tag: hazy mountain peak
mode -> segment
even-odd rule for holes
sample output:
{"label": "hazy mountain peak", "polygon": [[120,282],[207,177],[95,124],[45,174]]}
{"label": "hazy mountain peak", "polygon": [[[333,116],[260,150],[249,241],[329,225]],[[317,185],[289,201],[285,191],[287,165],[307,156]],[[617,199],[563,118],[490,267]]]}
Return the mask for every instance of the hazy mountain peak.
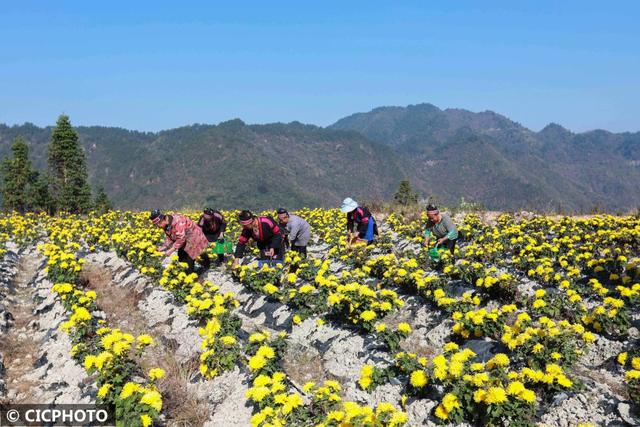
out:
{"label": "hazy mountain peak", "polygon": [[554,122],[550,122],[552,123],[547,124],[542,130],[538,132],[538,134],[545,135],[572,135],[572,132],[559,124]]}
{"label": "hazy mountain peak", "polygon": [[243,127],[247,124],[244,121],[238,118],[236,118],[225,121],[219,123],[218,126],[222,128],[232,128]]}

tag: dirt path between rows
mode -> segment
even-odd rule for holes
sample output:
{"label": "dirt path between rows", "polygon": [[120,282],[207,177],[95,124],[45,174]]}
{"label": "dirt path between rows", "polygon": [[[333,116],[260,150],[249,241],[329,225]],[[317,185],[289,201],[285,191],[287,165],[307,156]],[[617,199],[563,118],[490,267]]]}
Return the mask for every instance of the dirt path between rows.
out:
{"label": "dirt path between rows", "polygon": [[144,296],[135,292],[134,287],[122,287],[114,283],[113,274],[109,269],[99,264],[88,263],[84,266],[82,277],[86,282],[87,289],[93,289],[97,295],[96,301],[99,309],[105,312],[108,326],[137,335],[142,334],[150,334],[154,339],[156,346],[148,349],[140,362],[141,367],[146,371],[154,367],[159,367],[165,370],[166,376],[158,382],[158,387],[163,397],[163,409],[169,425],[184,426],[202,426],[210,417],[209,410],[206,404],[198,401],[197,397],[188,389],[188,384],[194,373],[198,371],[199,365],[199,360],[191,360],[186,363],[179,362],[174,355],[175,351],[170,342],[163,341],[163,332],[160,327],[149,327],[145,317],[138,307],[138,303]]}
{"label": "dirt path between rows", "polygon": [[37,403],[33,401],[32,391],[37,389],[38,385],[34,379],[26,380],[26,374],[33,370],[34,356],[38,354],[39,343],[35,340],[29,324],[37,317],[33,313],[36,304],[33,299],[33,288],[32,283],[37,274],[38,261],[35,254],[26,254],[20,258],[17,273],[10,284],[6,301],[8,310],[13,318],[13,325],[0,338],[0,351],[3,357],[6,370],[4,376],[7,389],[5,402],[0,399],[0,403]]}

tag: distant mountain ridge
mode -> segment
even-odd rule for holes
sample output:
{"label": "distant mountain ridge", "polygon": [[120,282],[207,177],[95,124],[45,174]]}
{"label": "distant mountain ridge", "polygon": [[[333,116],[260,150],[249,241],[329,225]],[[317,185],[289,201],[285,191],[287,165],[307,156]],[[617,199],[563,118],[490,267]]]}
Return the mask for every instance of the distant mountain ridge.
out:
{"label": "distant mountain ridge", "polygon": [[575,134],[555,123],[551,123],[539,132],[534,132],[507,118],[491,111],[478,113],[457,109],[442,110],[430,104],[419,104],[406,107],[381,107],[366,113],[357,113],[339,120],[329,128],[356,131],[377,142],[394,148],[403,162],[409,166],[418,188],[425,194],[434,194],[444,201],[451,203],[463,196],[499,209],[528,208],[558,208],[584,211],[595,207],[624,210],[640,206],[640,133],[612,133],[601,130]]}
{"label": "distant mountain ridge", "polygon": [[[77,127],[87,158],[91,182],[95,185],[103,185],[117,207],[135,209],[148,209],[156,206],[175,209],[185,207],[201,208],[205,205],[221,208],[272,208],[280,205],[290,207],[334,205],[340,202],[346,193],[365,195],[364,186],[376,197],[387,196],[392,193],[402,172],[391,160],[395,155],[391,149],[379,145],[354,132],[332,130],[299,123],[259,125],[247,125],[240,120],[233,120],[215,125],[192,125],[155,133],[136,132],[118,128],[92,127]],[[35,166],[43,169],[46,163],[46,149],[52,128],[40,128],[30,124],[9,127],[0,124],[0,157],[7,155],[12,141],[18,134],[28,141]]]}
{"label": "distant mountain ridge", "polygon": [[[600,130],[575,134],[553,122],[539,132],[534,132],[503,116],[490,111],[475,113],[460,109],[440,109],[430,103],[403,107],[381,107],[346,117],[326,128],[294,122],[250,126],[238,119],[214,125],[193,125],[152,133],[100,126],[76,127],[87,156],[91,183],[103,185],[117,207],[131,209],[199,207],[206,205],[223,208],[273,208],[281,205],[293,208],[304,206],[335,206],[346,196],[370,199],[391,198],[400,180],[409,179],[422,196],[432,196],[441,203],[456,204],[461,199],[483,203],[487,208],[504,210],[521,209],[587,211],[597,206],[609,210],[631,210],[640,205],[640,133],[612,133]],[[13,140],[19,134],[29,143],[34,164],[43,169],[46,161],[46,150],[52,127],[43,128],[27,123],[19,126],[0,125],[0,157],[6,156]]]}

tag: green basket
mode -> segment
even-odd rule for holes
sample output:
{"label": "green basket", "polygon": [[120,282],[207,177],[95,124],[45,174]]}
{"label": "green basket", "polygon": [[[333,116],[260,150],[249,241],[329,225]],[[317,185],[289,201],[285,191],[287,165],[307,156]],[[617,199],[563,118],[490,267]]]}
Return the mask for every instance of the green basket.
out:
{"label": "green basket", "polygon": [[431,260],[434,261],[439,261],[440,259],[440,252],[444,250],[439,248],[437,244],[436,246],[430,249],[429,248],[428,254]]}
{"label": "green basket", "polygon": [[233,244],[231,241],[223,240],[222,242],[218,241],[217,241],[212,249],[212,253],[216,255],[219,255],[233,253]]}

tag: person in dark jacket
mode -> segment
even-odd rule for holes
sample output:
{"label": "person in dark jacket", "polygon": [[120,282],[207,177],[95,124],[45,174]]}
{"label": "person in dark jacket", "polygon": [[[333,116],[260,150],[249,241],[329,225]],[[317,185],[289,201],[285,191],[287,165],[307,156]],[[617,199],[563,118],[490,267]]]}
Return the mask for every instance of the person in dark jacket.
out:
{"label": "person in dark jacket", "polygon": [[244,255],[246,244],[252,239],[255,241],[260,251],[259,259],[264,261],[283,260],[284,253],[283,234],[280,228],[272,218],[254,215],[251,211],[244,210],[237,216],[242,227],[242,231],[236,246],[232,268],[237,267]]}
{"label": "person in dark jacket", "polygon": [[437,239],[437,245],[443,245],[453,254],[457,240],[460,236],[458,231],[450,216],[446,213],[441,213],[437,207],[433,205],[427,205],[427,212],[428,220],[426,225],[424,234],[425,238],[424,242],[424,246],[428,247],[432,236]]}
{"label": "person in dark jacket", "polygon": [[[211,208],[205,208],[197,224],[202,230],[208,241],[209,242],[216,242],[223,239],[227,224],[222,213]],[[219,264],[220,263],[224,262],[224,254],[218,254],[217,259]]]}
{"label": "person in dark jacket", "polygon": [[345,198],[341,207],[341,211],[347,214],[347,244],[350,248],[352,244],[359,242],[370,244],[374,241],[374,235],[378,235],[377,225],[373,216],[368,208],[359,206],[357,202],[351,198]]}
{"label": "person in dark jacket", "polygon": [[285,208],[279,208],[277,211],[280,227],[285,236],[285,241],[289,243],[291,250],[299,253],[305,259],[307,255],[307,246],[311,237],[311,227],[308,222],[299,216],[289,213]]}

